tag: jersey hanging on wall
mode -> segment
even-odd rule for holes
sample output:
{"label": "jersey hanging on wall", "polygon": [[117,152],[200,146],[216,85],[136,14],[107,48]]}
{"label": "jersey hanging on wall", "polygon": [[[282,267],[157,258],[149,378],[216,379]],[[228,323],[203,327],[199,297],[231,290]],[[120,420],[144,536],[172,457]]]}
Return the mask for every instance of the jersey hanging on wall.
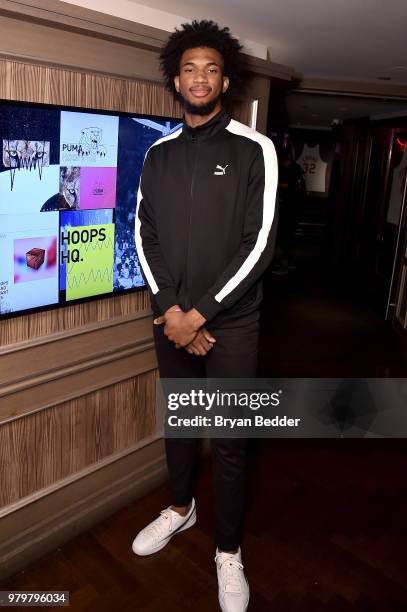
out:
{"label": "jersey hanging on wall", "polygon": [[296,161],[302,166],[306,183],[306,190],[309,192],[314,192],[325,193],[326,191],[327,172],[328,164],[322,160],[320,153],[319,144],[312,147],[305,143],[302,150]]}

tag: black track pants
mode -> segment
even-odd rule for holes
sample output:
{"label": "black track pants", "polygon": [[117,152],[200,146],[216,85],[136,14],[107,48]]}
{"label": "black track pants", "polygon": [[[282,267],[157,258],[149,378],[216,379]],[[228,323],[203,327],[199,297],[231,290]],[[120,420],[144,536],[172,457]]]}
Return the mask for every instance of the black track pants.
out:
{"label": "black track pants", "polygon": [[[165,337],[162,326],[154,326],[154,335],[160,374],[161,378],[254,378],[256,374],[258,342],[258,321],[247,325],[226,330],[212,330],[213,336],[217,339],[214,346],[205,357],[188,354],[184,349],[175,349],[174,344]],[[232,438],[225,439],[213,438],[211,442],[214,488],[215,544],[221,549],[226,551],[236,549],[240,543],[245,501],[246,467],[246,439]],[[171,494],[171,503],[176,506],[188,505],[193,496],[193,476],[197,439],[166,438],[166,452]]]}

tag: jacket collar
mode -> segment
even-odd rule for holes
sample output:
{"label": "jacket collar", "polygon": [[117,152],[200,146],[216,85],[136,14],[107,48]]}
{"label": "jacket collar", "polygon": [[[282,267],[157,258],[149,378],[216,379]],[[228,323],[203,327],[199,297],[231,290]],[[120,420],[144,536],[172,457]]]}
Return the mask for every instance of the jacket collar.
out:
{"label": "jacket collar", "polygon": [[193,128],[187,125],[184,120],[183,129],[183,134],[188,140],[201,142],[213,136],[225,128],[230,121],[230,117],[223,108],[218,113],[207,122],[197,127]]}

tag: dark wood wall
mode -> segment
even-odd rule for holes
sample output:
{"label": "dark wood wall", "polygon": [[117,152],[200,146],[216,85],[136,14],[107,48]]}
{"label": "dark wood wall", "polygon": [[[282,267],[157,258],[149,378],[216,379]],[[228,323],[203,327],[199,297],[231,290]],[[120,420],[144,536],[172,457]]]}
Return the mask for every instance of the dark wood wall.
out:
{"label": "dark wood wall", "polygon": [[339,136],[341,147],[341,158],[336,199],[334,230],[334,245],[336,261],[346,267],[350,274],[359,278],[359,285],[372,305],[381,316],[391,319],[396,315],[395,307],[407,289],[401,285],[402,265],[402,247],[407,237],[406,219],[405,214],[398,224],[388,222],[387,216],[390,196],[392,173],[397,163],[394,154],[395,137],[406,121],[402,119],[374,122],[367,119],[346,122],[342,127]]}

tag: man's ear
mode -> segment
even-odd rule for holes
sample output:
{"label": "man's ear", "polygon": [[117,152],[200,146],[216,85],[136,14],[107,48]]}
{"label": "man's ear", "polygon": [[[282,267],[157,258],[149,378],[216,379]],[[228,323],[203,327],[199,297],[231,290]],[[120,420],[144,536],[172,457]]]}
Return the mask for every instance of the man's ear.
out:
{"label": "man's ear", "polygon": [[174,77],[174,83],[176,91],[179,92],[179,75],[178,75]]}
{"label": "man's ear", "polygon": [[222,89],[222,93],[225,93],[227,90],[229,86],[229,78],[227,76],[223,76],[223,82]]}

